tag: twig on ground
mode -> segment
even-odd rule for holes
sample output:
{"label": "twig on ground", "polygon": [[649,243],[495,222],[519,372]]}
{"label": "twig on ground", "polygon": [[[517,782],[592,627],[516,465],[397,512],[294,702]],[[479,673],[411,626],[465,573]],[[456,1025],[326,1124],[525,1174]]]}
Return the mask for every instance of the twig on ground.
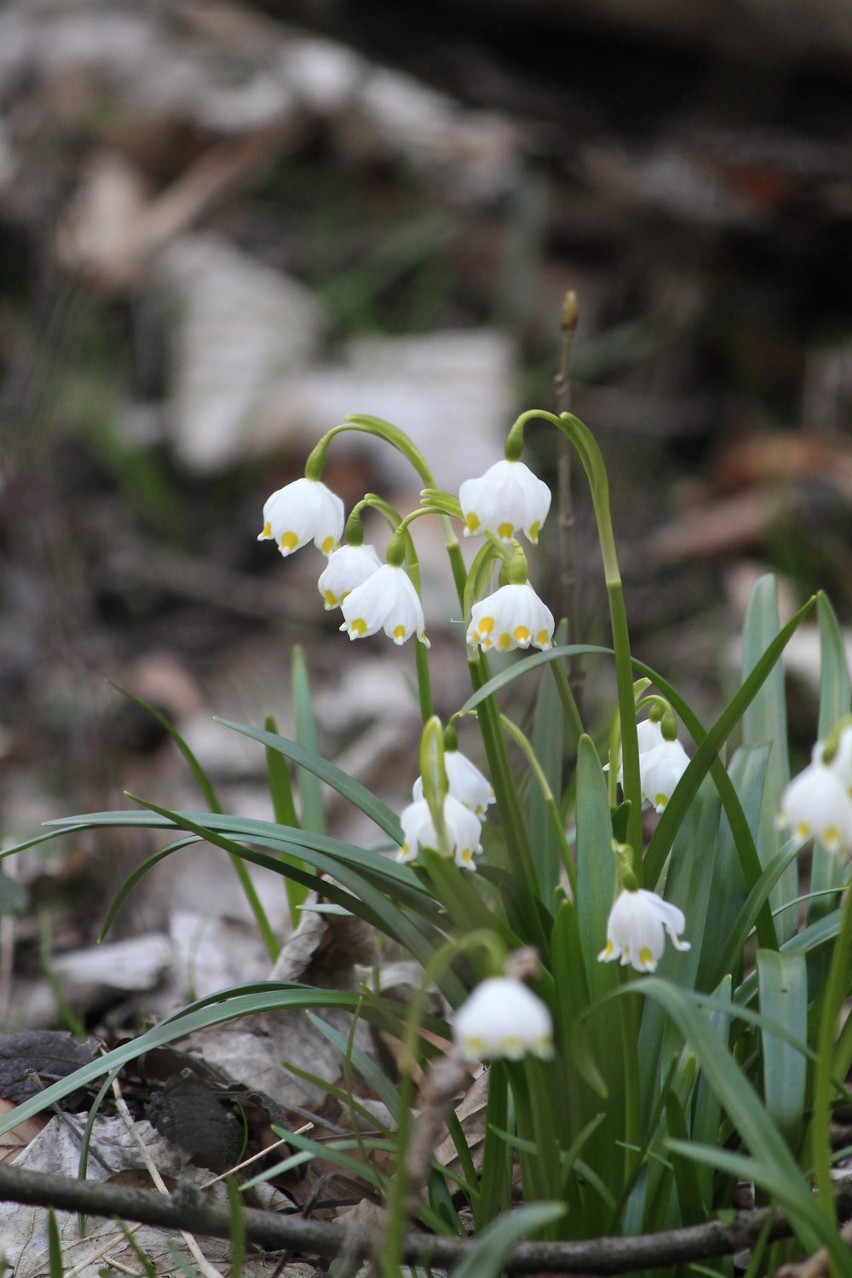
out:
{"label": "twig on ground", "polygon": [[[527,1273],[543,1270],[560,1273],[618,1274],[735,1253],[753,1246],[771,1216],[770,1242],[791,1236],[793,1230],[780,1209],[761,1208],[738,1213],[730,1225],[714,1221],[657,1234],[595,1239],[576,1242],[529,1242],[518,1244],[503,1266],[508,1273]],[[230,1238],[233,1225],[227,1207],[209,1203],[194,1186],[180,1184],[170,1196],[134,1188],[28,1171],[0,1163],[0,1199],[92,1215],[110,1216],[211,1237]],[[356,1241],[351,1230],[332,1224],[248,1208],[244,1213],[246,1240],[273,1250],[288,1248],[301,1254],[334,1257],[349,1245],[362,1256],[370,1256],[378,1238],[374,1231],[364,1231]],[[473,1242],[412,1233],[404,1239],[404,1262],[445,1268],[457,1263],[471,1252]],[[836,1203],[839,1220],[852,1219],[852,1183],[842,1182],[838,1187]]]}

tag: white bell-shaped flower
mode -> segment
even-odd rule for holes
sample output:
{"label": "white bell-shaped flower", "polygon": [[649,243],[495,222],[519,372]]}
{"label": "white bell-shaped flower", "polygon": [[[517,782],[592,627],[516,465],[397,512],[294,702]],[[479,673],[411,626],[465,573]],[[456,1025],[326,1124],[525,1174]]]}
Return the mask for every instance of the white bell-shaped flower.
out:
{"label": "white bell-shaped flower", "polygon": [[318,588],[323,597],[325,610],[330,610],[340,606],[347,595],[381,567],[382,562],[373,546],[368,544],[356,545],[345,544],[331,552],[326,567],[319,577]]}
{"label": "white bell-shaped flower", "polygon": [[466,638],[468,644],[477,645],[484,651],[492,650],[505,651],[533,646],[545,650],[551,648],[555,622],[552,614],[528,582],[507,584],[473,606]]}
{"label": "white bell-shaped flower", "polygon": [[[473,857],[482,851],[481,840],[481,823],[478,816],[449,793],[445,796],[443,811],[445,825],[455,863],[462,868],[475,869]],[[398,858],[402,862],[414,861],[423,847],[434,849],[438,848],[439,839],[433,823],[428,803],[424,797],[407,805],[399,817],[404,839]]]}
{"label": "white bell-shaped flower", "polygon": [[[637,723],[637,731],[638,749],[641,767],[642,756],[648,754],[664,741],[661,725],[659,722],[647,718]],[[620,763],[617,779],[620,784],[623,780],[623,763]],[[609,770],[609,763],[603,769]]]}
{"label": "white bell-shaped flower", "polygon": [[312,540],[325,555],[329,555],[339,542],[344,529],[344,508],[342,500],[321,481],[303,477],[286,485],[272,494],[263,507],[263,528],[257,540],[274,539],[282,555],[286,557]]}
{"label": "white bell-shaped flower", "polygon": [[600,961],[607,962],[620,958],[622,965],[630,964],[636,971],[653,973],[663,953],[666,933],[677,950],[688,950],[691,946],[680,938],[685,926],[685,919],[682,911],[646,889],[626,890],[621,891],[610,912],[607,925],[607,938],[605,947],[598,956]]}
{"label": "white bell-shaped flower", "polygon": [[644,752],[640,750],[639,760],[640,778],[643,795],[657,812],[663,812],[672,794],[690,762],[689,757],[679,741],[662,739],[656,746]]}
{"label": "white bell-shaped flower", "polygon": [[[446,750],[443,755],[449,793],[477,815],[481,821],[485,819],[487,806],[495,802],[494,790],[489,780],[466,755],[457,750]],[[413,786],[413,797],[415,801],[423,799],[423,785],[422,778],[418,777]]]}
{"label": "white bell-shaped flower", "polygon": [[821,762],[822,744],[815,748],[813,761],[787,785],[782,795],[778,822],[779,826],[787,828],[799,839],[817,839],[831,852],[852,853],[852,799],[839,769]]}
{"label": "white bell-shaped flower", "polygon": [[349,633],[350,640],[372,635],[383,629],[396,645],[401,645],[414,634],[427,649],[430,645],[425,633],[425,619],[419,597],[409,577],[403,567],[385,563],[347,594],[341,604],[344,621],[339,630]]}
{"label": "white bell-shaped flower", "polygon": [[553,1031],[551,1014],[544,1002],[519,980],[509,977],[493,977],[480,982],[456,1012],[453,1023],[453,1034],[457,1055],[465,1061],[477,1061],[489,1058],[521,1059],[525,1055],[530,1054],[546,1059],[553,1053]]}
{"label": "white bell-shaped flower", "polygon": [[541,480],[521,461],[499,460],[480,477],[464,481],[460,486],[459,499],[465,523],[464,535],[469,536],[489,531],[505,541],[510,542],[516,530],[521,529],[532,543],[536,543],[542,525],[548,513],[551,502],[551,493],[548,485]]}

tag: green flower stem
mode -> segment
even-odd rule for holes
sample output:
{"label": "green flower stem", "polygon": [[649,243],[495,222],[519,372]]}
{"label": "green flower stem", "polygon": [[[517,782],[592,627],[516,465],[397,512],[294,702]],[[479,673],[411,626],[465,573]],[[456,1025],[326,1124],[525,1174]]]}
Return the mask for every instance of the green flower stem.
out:
{"label": "green flower stem", "polygon": [[576,871],[558,805],[530,742],[523,732],[507,717],[501,714],[500,719],[504,732],[514,740],[524,754],[541,791],[562,852],[562,858],[568,878],[573,899],[577,900],[577,890]]}
{"label": "green flower stem", "polygon": [[413,1121],[411,1110],[414,1098],[414,1071],[417,1065],[417,1045],[427,999],[447,968],[462,955],[472,950],[481,949],[485,951],[485,962],[490,974],[497,975],[502,973],[505,961],[505,951],[494,933],[488,929],[480,929],[448,942],[437,950],[425,969],[419,986],[413,994],[406,1019],[402,1041],[399,1119],[397,1130],[397,1165],[390,1184],[386,1207],[387,1228],[378,1259],[379,1269],[384,1278],[400,1278],[404,1241],[407,1223],[407,1205],[408,1181],[406,1173],[405,1152],[412,1137]]}
{"label": "green flower stem", "polygon": [[[641,1136],[640,1073],[637,1049],[639,1034],[639,1016],[638,999],[631,994],[619,999],[624,1089],[624,1184],[630,1185],[639,1171]],[[623,984],[631,979],[623,968],[619,975]]]}
{"label": "green flower stem", "polygon": [[511,1202],[511,1182],[512,1150],[501,1133],[509,1129],[511,1120],[508,1063],[496,1059],[489,1068],[485,1134],[482,1154],[480,1188],[475,1219],[477,1232],[509,1207]]}
{"label": "green flower stem", "polygon": [[[518,907],[524,922],[525,942],[537,946],[545,963],[550,953],[550,939],[542,920],[540,906],[535,893],[536,876],[515,778],[509,760],[501,724],[501,714],[493,696],[485,699],[478,708],[478,716],[498,811],[505,835],[506,847],[518,894]],[[469,670],[474,691],[478,691],[491,677],[485,654],[472,655],[469,648]]]}
{"label": "green flower stem", "polygon": [[331,429],[322,437],[308,457],[305,468],[306,478],[321,479],[324,470],[326,453],[331,441],[343,432],[354,431],[368,434],[381,439],[395,447],[410,463],[426,486],[431,488],[435,486],[428,464],[423,454],[401,429],[383,419],[367,415],[349,414],[344,421]]}
{"label": "green flower stem", "polygon": [[811,1154],[816,1174],[817,1188],[820,1204],[828,1219],[836,1224],[836,1211],[831,1174],[831,1146],[829,1133],[832,1101],[836,1092],[836,1085],[833,1081],[836,1067],[835,1035],[842,1005],[848,994],[852,977],[852,896],[847,892],[840,932],[835,945],[827,979],[823,992],[816,1048],[811,1135]]}
{"label": "green flower stem", "polygon": [[584,733],[585,729],[577,702],[575,694],[564,668],[560,663],[554,662],[551,668],[553,672],[558,692],[566,718],[576,744]]}
{"label": "green flower stem", "polygon": [[560,429],[575,446],[589,482],[603,561],[609,603],[615,658],[618,705],[621,720],[623,788],[624,798],[630,805],[627,823],[627,841],[632,848],[636,877],[641,883],[642,839],[641,793],[632,668],[628,624],[612,523],[608,478],[600,450],[590,430],[573,414],[563,413],[558,416],[543,410],[530,410],[519,417],[510,431],[506,445],[506,457],[519,455],[526,423],[535,418],[545,420]]}

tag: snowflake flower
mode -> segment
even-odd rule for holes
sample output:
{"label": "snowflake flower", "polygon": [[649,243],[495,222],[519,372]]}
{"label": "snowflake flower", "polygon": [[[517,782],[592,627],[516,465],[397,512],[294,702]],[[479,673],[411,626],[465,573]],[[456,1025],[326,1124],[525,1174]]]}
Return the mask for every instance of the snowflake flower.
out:
{"label": "snowflake flower", "polygon": [[457,1054],[462,1060],[475,1061],[496,1057],[517,1060],[529,1053],[544,1059],[552,1056],[552,1019],[547,1006],[519,980],[509,977],[492,977],[481,982],[457,1011],[454,1018],[453,1033]]}
{"label": "snowflake flower", "polygon": [[639,764],[641,785],[644,796],[657,812],[663,812],[675,788],[689,764],[689,758],[679,740],[662,740],[647,752],[640,749]]}
{"label": "snowflake flower", "polygon": [[346,596],[382,566],[382,562],[373,546],[368,544],[356,545],[344,544],[330,553],[327,565],[318,580],[318,589],[323,596],[325,610],[330,610],[341,605]]}
{"label": "snowflake flower", "polygon": [[[482,851],[481,842],[481,823],[478,816],[451,794],[447,794],[444,800],[443,815],[455,862],[460,868],[475,869],[473,857]],[[439,841],[427,800],[423,797],[408,805],[399,816],[404,838],[398,857],[401,862],[415,861],[422,847],[437,848]]]}
{"label": "snowflake flower", "polygon": [[[487,807],[495,801],[494,791],[488,778],[459,750],[445,750],[444,755],[444,763],[450,795],[456,798],[484,821]],[[423,785],[422,778],[418,777],[413,786],[413,797],[415,801],[423,799]]]}
{"label": "snowflake flower", "polygon": [[532,645],[544,650],[551,648],[554,628],[554,616],[527,582],[504,585],[491,595],[473,605],[470,624],[466,636],[468,644],[479,645],[484,652],[493,649],[508,651],[517,648],[525,649]]}
{"label": "snowflake flower", "polygon": [[622,965],[630,964],[636,971],[652,973],[663,955],[666,932],[676,949],[684,951],[691,947],[679,937],[685,926],[684,914],[676,907],[665,901],[656,894],[644,889],[632,890],[624,889],[618,896],[608,917],[606,946],[598,956],[600,961],[607,962],[620,958]]}
{"label": "snowflake flower", "polygon": [[546,483],[536,477],[524,463],[519,461],[501,460],[494,464],[480,477],[464,481],[460,486],[459,499],[465,523],[464,536],[470,536],[490,531],[503,540],[510,541],[516,529],[522,529],[532,544],[537,542],[539,533],[550,507],[551,493]]}
{"label": "snowflake flower", "polygon": [[288,556],[311,540],[324,554],[329,555],[341,539],[344,526],[344,507],[341,499],[320,481],[303,477],[286,485],[272,494],[263,507],[263,528],[257,540],[274,540],[283,556]]}
{"label": "snowflake flower", "polygon": [[346,595],[341,604],[344,620],[339,630],[349,633],[350,640],[373,635],[381,629],[399,646],[414,634],[427,649],[430,645],[425,633],[425,621],[421,602],[413,585],[403,567],[385,563]]}
{"label": "snowflake flower", "polygon": [[822,762],[824,746],[820,741],[814,749],[812,762],[787,785],[782,795],[777,822],[780,827],[789,828],[798,839],[818,839],[829,852],[852,853],[852,798],[842,775],[845,764],[839,750],[832,763],[828,765]]}

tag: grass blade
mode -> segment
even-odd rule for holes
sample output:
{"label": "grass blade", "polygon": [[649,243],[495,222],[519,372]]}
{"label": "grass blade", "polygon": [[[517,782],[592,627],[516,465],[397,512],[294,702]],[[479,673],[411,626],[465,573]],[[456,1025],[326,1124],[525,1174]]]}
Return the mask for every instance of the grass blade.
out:
{"label": "grass blade", "polygon": [[397,815],[368,789],[313,751],[301,744],[275,734],[232,721],[216,718],[217,722],[230,729],[241,733],[280,753],[330,786],[366,815],[397,843],[402,844],[401,829]]}
{"label": "grass blade", "polygon": [[[766,745],[771,746],[756,841],[761,864],[765,866],[779,853],[779,840],[775,822],[783,789],[789,780],[789,762],[787,744],[786,703],[783,666],[779,663],[766,673],[757,693],[743,715],[743,744],[748,745]],[[743,681],[758,666],[762,655],[780,630],[776,578],[767,573],[756,582],[747,609],[743,632]],[[796,897],[798,888],[798,864],[791,862],[769,899],[773,911]],[[796,929],[796,919],[790,912],[775,918],[779,940],[786,940]]]}
{"label": "grass blade", "polygon": [[[293,648],[292,663],[292,682],[297,744],[319,756],[317,733],[308,673],[302,648],[298,645]],[[322,790],[317,776],[310,768],[298,767],[298,785],[300,800],[302,828],[322,834],[325,829]]]}

